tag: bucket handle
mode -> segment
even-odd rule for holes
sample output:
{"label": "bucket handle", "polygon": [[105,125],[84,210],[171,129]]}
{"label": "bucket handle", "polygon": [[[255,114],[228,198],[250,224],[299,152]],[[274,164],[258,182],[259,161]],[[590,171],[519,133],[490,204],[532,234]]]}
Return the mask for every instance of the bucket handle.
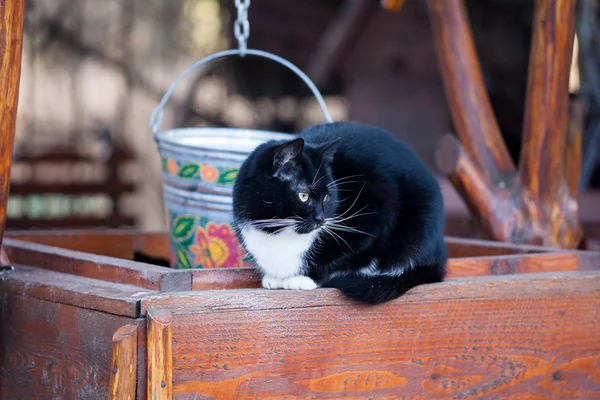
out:
{"label": "bucket handle", "polygon": [[329,123],[333,122],[323,98],[316,86],[306,74],[295,65],[289,61],[272,53],[260,50],[252,49],[247,49],[243,51],[235,49],[218,52],[203,58],[193,64],[189,67],[174,81],[165,94],[159,104],[153,111],[149,119],[149,124],[152,131],[155,135],[159,131],[164,115],[164,107],[175,89],[183,79],[189,75],[192,71],[209,62],[222,58],[234,55],[252,55],[269,59],[278,63],[284,66],[293,72],[304,81],[311,91],[318,102],[325,119]]}

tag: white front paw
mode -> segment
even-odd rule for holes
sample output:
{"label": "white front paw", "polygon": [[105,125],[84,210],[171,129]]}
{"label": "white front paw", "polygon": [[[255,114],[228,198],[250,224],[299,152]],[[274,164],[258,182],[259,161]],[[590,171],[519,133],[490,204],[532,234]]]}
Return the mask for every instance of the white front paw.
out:
{"label": "white front paw", "polygon": [[293,277],[286,278],[282,280],[282,286],[284,289],[297,290],[312,290],[318,287],[316,283],[310,278],[305,276],[291,276]]}
{"label": "white front paw", "polygon": [[279,289],[283,288],[282,284],[282,280],[283,279],[275,277],[266,275],[262,278],[262,284],[263,288],[270,289]]}

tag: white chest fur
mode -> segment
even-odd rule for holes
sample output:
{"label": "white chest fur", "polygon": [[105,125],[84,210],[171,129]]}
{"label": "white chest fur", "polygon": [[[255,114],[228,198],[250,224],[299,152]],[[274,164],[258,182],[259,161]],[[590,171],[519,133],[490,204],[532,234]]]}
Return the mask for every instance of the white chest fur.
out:
{"label": "white chest fur", "polygon": [[269,234],[251,227],[245,227],[241,231],[246,247],[257,263],[259,267],[265,275],[281,278],[285,278],[301,274],[304,266],[304,257],[307,251],[309,250],[317,236],[318,232],[314,231],[308,234],[298,234],[291,229],[287,229],[275,234]]}

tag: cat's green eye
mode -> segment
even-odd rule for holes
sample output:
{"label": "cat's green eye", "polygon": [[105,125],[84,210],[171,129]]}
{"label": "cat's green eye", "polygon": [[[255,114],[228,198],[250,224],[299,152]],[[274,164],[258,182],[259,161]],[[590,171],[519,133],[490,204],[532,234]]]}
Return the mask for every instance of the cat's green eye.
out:
{"label": "cat's green eye", "polygon": [[298,196],[300,200],[300,201],[304,203],[308,201],[309,197],[309,193],[304,192],[300,192],[299,194],[298,192]]}
{"label": "cat's green eye", "polygon": [[330,198],[328,194],[324,196],[323,201],[323,202],[327,202]]}

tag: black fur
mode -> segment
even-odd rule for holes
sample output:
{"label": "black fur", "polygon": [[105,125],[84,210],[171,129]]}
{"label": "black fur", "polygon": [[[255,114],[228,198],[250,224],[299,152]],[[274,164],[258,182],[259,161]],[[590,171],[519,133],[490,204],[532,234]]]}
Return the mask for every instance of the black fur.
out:
{"label": "black fur", "polygon": [[[299,233],[306,233],[324,226],[334,233],[323,230],[309,253],[303,273],[325,287],[338,288],[348,296],[365,303],[374,304],[397,298],[416,285],[443,281],[447,254],[443,239],[443,200],[437,180],[412,151],[389,132],[378,128],[354,123],[333,123],[314,126],[299,135],[300,139],[287,142],[271,142],[261,145],[247,159],[240,170],[234,189],[234,219],[237,225],[259,220],[296,218],[295,230]],[[310,191],[310,201],[303,203],[298,200],[298,191]],[[348,218],[336,227],[329,225],[330,218]],[[266,224],[260,228],[273,233],[282,227]],[[365,270],[375,262],[376,268]]]}

